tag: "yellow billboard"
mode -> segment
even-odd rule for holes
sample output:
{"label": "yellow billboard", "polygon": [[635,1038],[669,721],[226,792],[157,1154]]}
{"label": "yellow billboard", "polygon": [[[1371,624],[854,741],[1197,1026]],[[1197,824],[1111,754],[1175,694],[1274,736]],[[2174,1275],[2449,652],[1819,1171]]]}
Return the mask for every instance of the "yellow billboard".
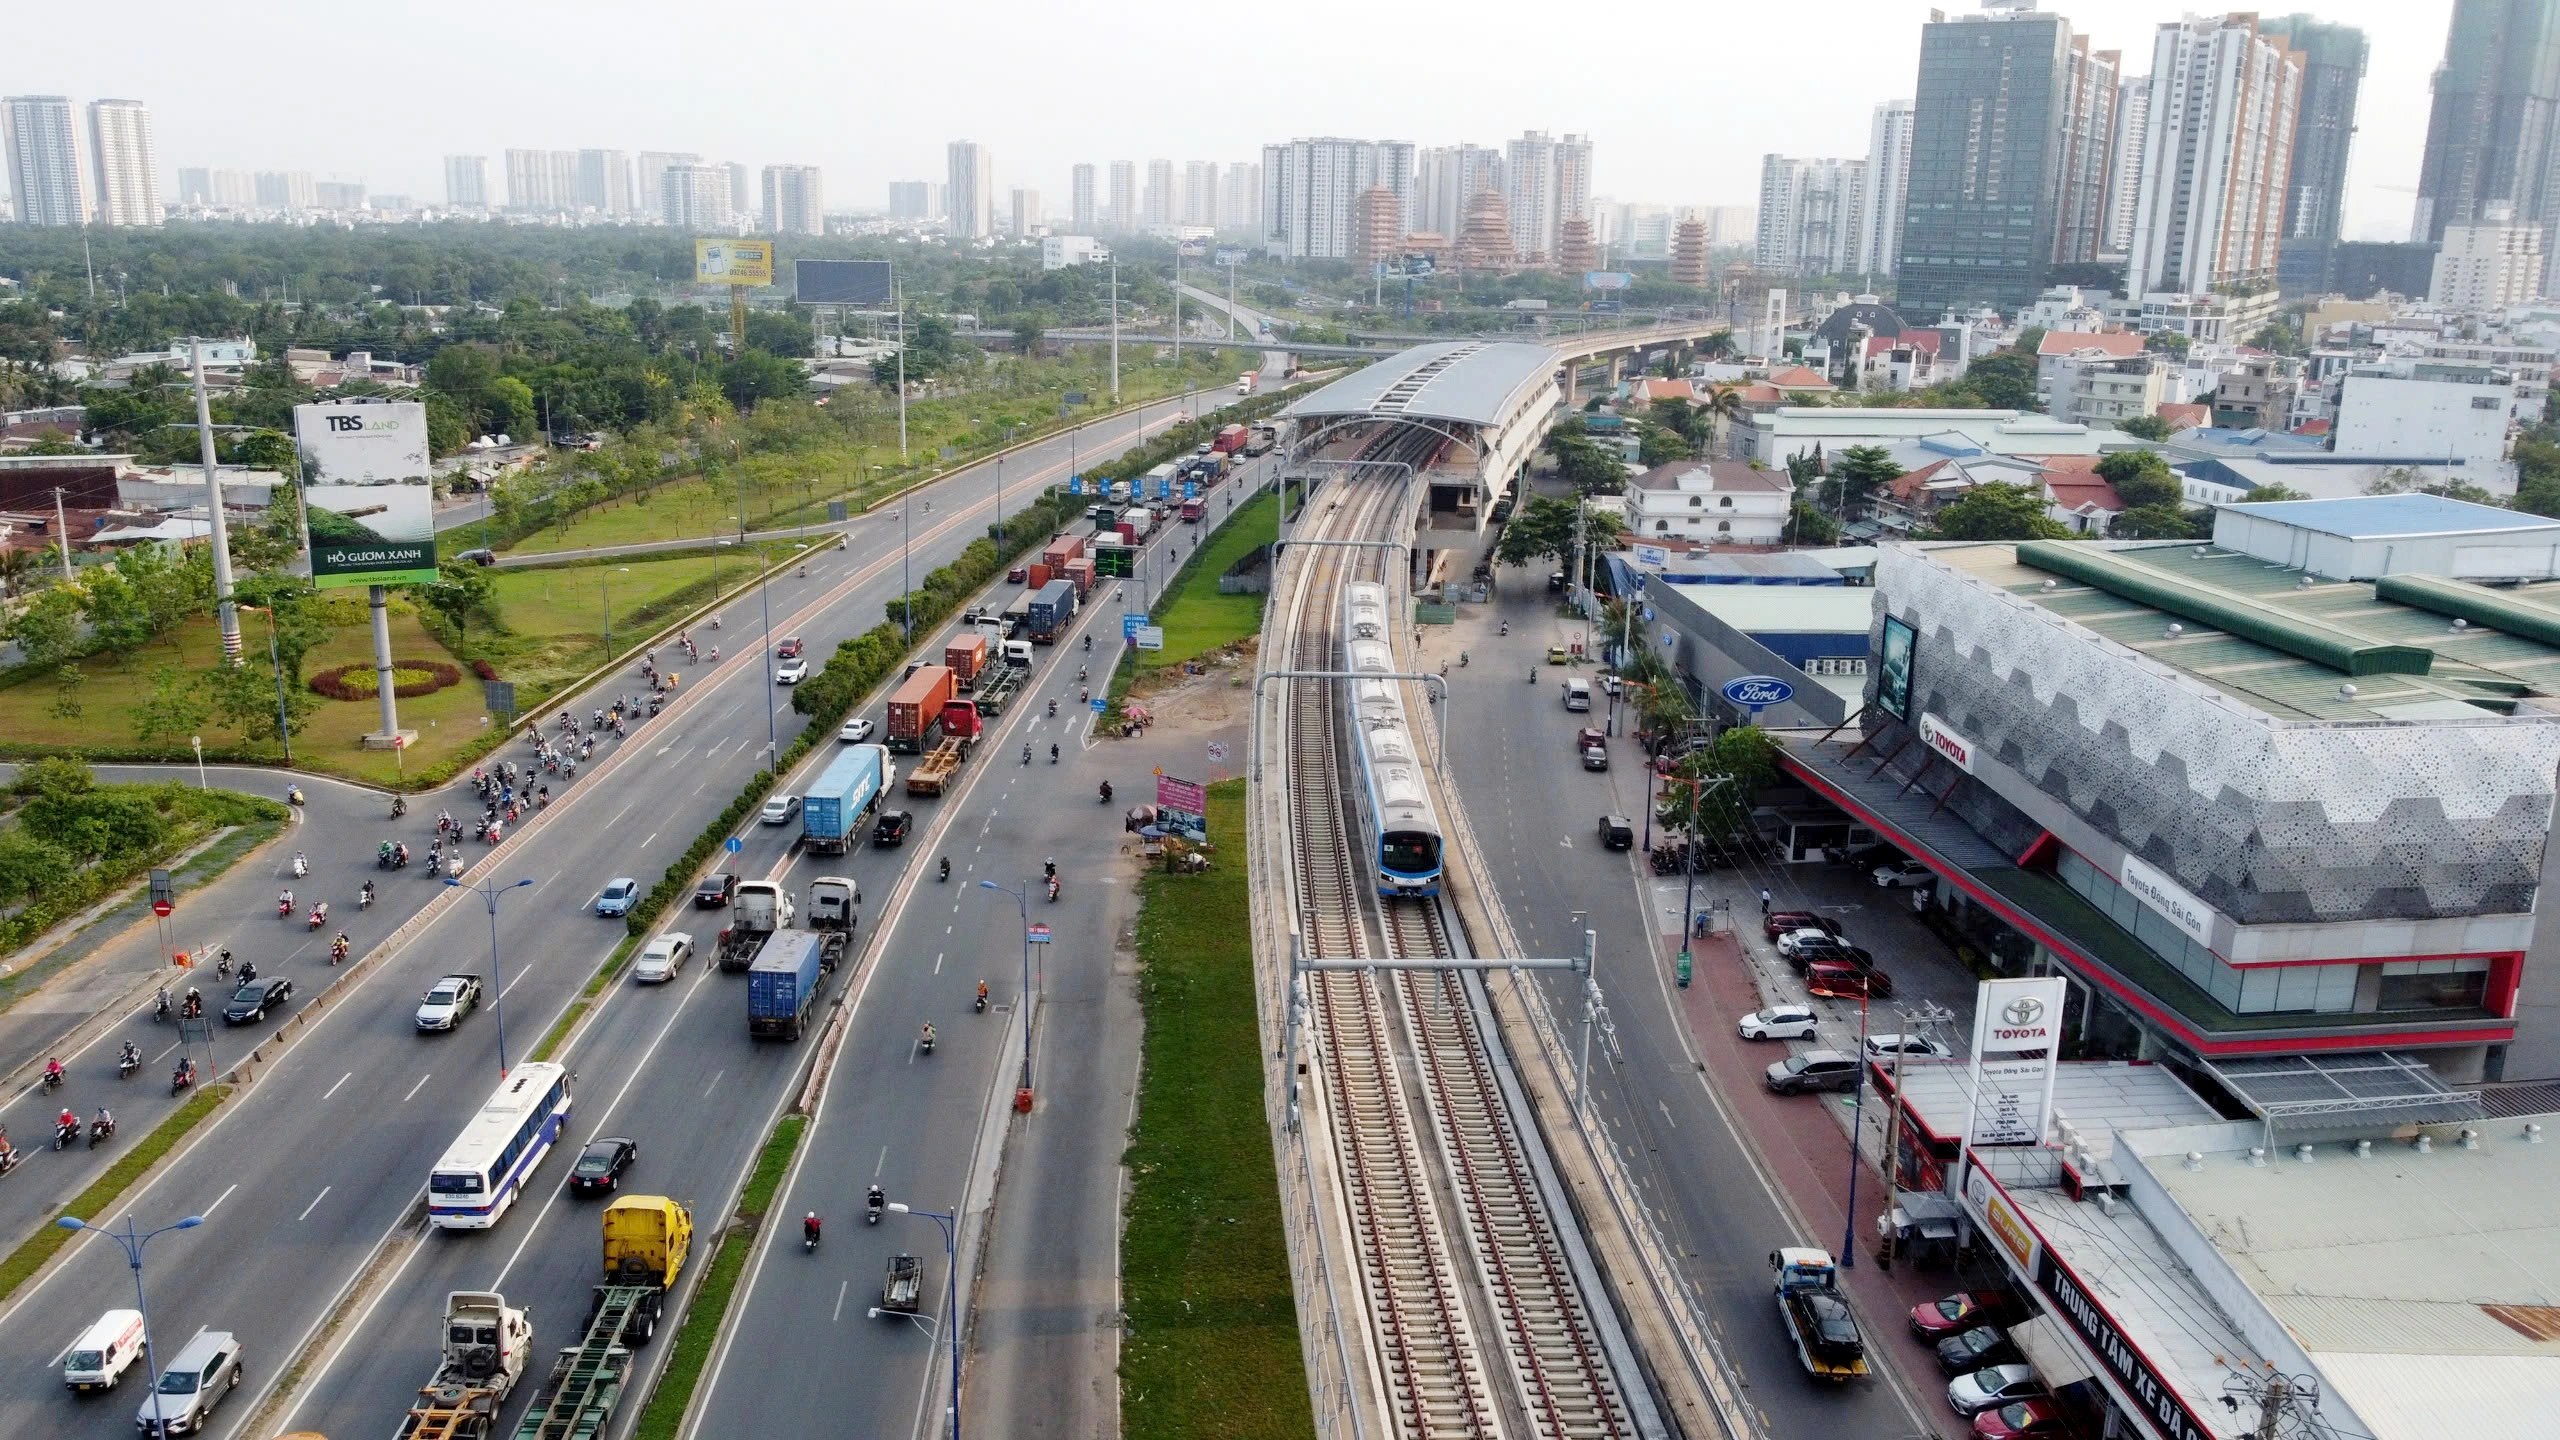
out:
{"label": "yellow billboard", "polygon": [[721,238],[701,238],[696,241],[696,283],[742,286],[771,286],[774,282],[772,243],[762,240]]}

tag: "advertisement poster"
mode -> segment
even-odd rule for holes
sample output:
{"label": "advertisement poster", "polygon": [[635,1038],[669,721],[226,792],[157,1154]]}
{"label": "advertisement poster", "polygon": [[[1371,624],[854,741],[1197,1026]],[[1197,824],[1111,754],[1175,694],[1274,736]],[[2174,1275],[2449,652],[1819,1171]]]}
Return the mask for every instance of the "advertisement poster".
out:
{"label": "advertisement poster", "polygon": [[437,578],[433,521],[433,494],[425,405],[416,402],[311,404],[294,407],[295,428],[311,537],[313,584],[319,588],[431,582]]}
{"label": "advertisement poster", "polygon": [[1911,689],[1911,672],[1917,633],[1908,623],[1889,615],[1884,619],[1881,646],[1878,704],[1896,719],[1908,721]]}
{"label": "advertisement poster", "polygon": [[695,242],[696,283],[763,287],[774,284],[772,243],[763,240],[698,238]]}

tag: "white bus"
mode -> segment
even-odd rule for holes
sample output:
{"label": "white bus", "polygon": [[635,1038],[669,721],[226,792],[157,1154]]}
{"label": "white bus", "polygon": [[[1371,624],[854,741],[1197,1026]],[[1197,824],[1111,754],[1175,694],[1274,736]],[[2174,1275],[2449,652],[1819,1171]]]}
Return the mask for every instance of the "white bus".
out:
{"label": "white bus", "polygon": [[549,1063],[529,1063],[518,1066],[480,1109],[431,1172],[429,1191],[430,1223],[442,1228],[488,1228],[495,1225],[522,1191],[530,1175],[566,1127],[571,1107],[565,1066]]}

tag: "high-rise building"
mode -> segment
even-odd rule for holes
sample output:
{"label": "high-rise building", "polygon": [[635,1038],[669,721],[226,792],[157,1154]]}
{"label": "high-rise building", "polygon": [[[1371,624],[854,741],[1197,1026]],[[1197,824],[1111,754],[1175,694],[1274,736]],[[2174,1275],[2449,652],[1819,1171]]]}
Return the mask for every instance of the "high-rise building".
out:
{"label": "high-rise building", "polygon": [[1985,303],[2013,310],[2025,307],[2042,288],[2055,261],[2093,258],[2103,191],[2116,88],[2111,52],[2092,52],[2063,17],[2010,7],[1924,23],[1914,102],[1912,155],[1897,276],[1897,308],[1916,321],[1933,320],[1942,312]]}
{"label": "high-rise building", "polygon": [[1504,192],[1515,255],[1525,259],[1545,256],[1554,249],[1556,202],[1556,141],[1544,132],[1530,131],[1506,143]]}
{"label": "high-rise building", "polygon": [[1071,170],[1071,228],[1080,235],[1091,235],[1097,227],[1098,214],[1097,175],[1096,165],[1088,162],[1074,164]]}
{"label": "high-rise building", "polygon": [[1592,173],[1593,147],[1589,136],[1568,133],[1558,141],[1554,152],[1555,174],[1553,189],[1555,200],[1555,219],[1560,245],[1562,228],[1566,221],[1577,219],[1592,220]]}
{"label": "high-rise building", "polygon": [[1185,162],[1179,222],[1186,226],[1203,226],[1215,229],[1220,223],[1218,186],[1219,168],[1216,162],[1194,161]]}
{"label": "high-rise building", "polygon": [[662,199],[660,218],[664,224],[680,229],[698,231],[724,229],[731,225],[729,175],[720,165],[668,165],[661,175]]}
{"label": "high-rise building", "polygon": [[2560,174],[2555,174],[2555,159],[2560,159],[2560,0],[2455,0],[2445,56],[2432,78],[2433,97],[2411,236],[2420,243],[2438,241],[2448,225],[2484,222],[2490,205],[2505,204],[2516,223],[2549,226],[2560,220]]}
{"label": "high-rise building", "polygon": [[2492,205],[2481,223],[2446,226],[2435,261],[2428,301],[2456,313],[2493,316],[2538,295],[2545,263],[2543,227],[2513,223],[2511,212],[2503,205]]}
{"label": "high-rise building", "polygon": [[2147,75],[2119,81],[2114,130],[2109,149],[2105,215],[2099,249],[2102,257],[2121,259],[2129,252],[2136,221],[2148,124],[2150,81]]}
{"label": "high-rise building", "polygon": [[488,157],[479,155],[448,155],[444,157],[445,203],[450,209],[480,209],[489,207]]}
{"label": "high-rise building", "polygon": [[1261,233],[1262,167],[1258,161],[1229,162],[1221,169],[1221,197],[1219,203],[1219,227],[1223,232],[1257,237]]}
{"label": "high-rise building", "polygon": [[253,174],[244,170],[183,167],[178,170],[178,202],[181,206],[246,209],[255,204],[256,192]]}
{"label": "high-rise building", "polygon": [[366,186],[361,182],[316,182],[314,187],[316,207],[322,210],[338,212],[354,212],[364,208],[366,199]]}
{"label": "high-rise building", "polygon": [[79,142],[71,100],[64,96],[13,96],[0,99],[0,144],[5,145],[9,178],[19,224],[70,227],[87,223],[90,199],[79,156]]}
{"label": "high-rise building", "polygon": [[754,214],[749,169],[742,161],[719,162],[717,167],[725,174],[729,190],[730,213],[734,217]]}
{"label": "high-rise building", "polygon": [[179,167],[177,174],[177,203],[183,207],[208,206],[212,204],[212,169],[197,167]]}
{"label": "high-rise building", "polygon": [[2302,83],[2283,216],[2283,246],[2278,265],[2280,283],[2287,293],[2325,292],[2331,288],[2328,279],[2332,251],[2341,238],[2341,210],[2361,84],[2370,48],[2362,30],[2299,14],[2259,20],[2260,36],[2296,53],[2302,65]]}
{"label": "high-rise building", "polygon": [[312,174],[307,171],[287,171],[283,172],[256,172],[254,176],[255,203],[258,207],[271,210],[304,211],[315,208],[317,204],[316,186]]}
{"label": "high-rise building", "polygon": [[1373,186],[1356,197],[1356,215],[1348,258],[1365,272],[1374,265],[1388,260],[1399,253],[1402,232],[1399,226],[1399,201],[1393,192],[1381,186]]}
{"label": "high-rise building", "polygon": [[635,213],[631,168],[627,154],[619,150],[585,149],[577,152],[577,181],[574,201],[576,208],[608,216],[623,217]]}
{"label": "high-rise building", "polygon": [[2206,293],[2220,286],[2274,284],[2303,72],[2297,55],[2259,36],[2253,15],[2234,14],[2161,24],[2155,39],[2141,192],[2127,272],[2128,293]]}
{"label": "high-rise building", "polygon": [[970,140],[950,141],[947,147],[947,192],[945,216],[948,233],[955,238],[975,240],[990,237],[994,232],[992,157],[988,147]]}
{"label": "high-rise building", "polygon": [[1145,184],[1141,200],[1140,222],[1143,227],[1161,227],[1173,224],[1178,213],[1179,200],[1174,191],[1175,180],[1173,163],[1168,159],[1154,159],[1147,163]]}
{"label": "high-rise building", "polygon": [[1866,162],[1862,159],[1794,159],[1774,154],[1764,155],[1754,262],[1762,270],[1801,276],[1837,275],[1853,273],[1858,241],[1865,227],[1862,210],[1866,189]]}
{"label": "high-rise building", "polygon": [[1462,232],[1468,203],[1475,194],[1485,190],[1503,191],[1502,154],[1498,149],[1468,144],[1423,149],[1418,158],[1416,176],[1419,210],[1416,229],[1453,237]]}
{"label": "high-rise building", "polygon": [[950,196],[950,187],[947,181],[931,181],[930,198],[928,216],[938,220],[947,220],[951,213]]}
{"label": "high-rise building", "polygon": [[555,191],[551,160],[553,151],[509,148],[505,153],[507,184],[507,209],[521,213],[553,212],[561,208],[560,200]]}
{"label": "high-rise building", "polygon": [[102,98],[88,104],[90,155],[92,163],[94,216],[96,223],[106,226],[156,226],[162,223],[151,112],[141,101]]}
{"label": "high-rise building", "polygon": [[1010,232],[1017,240],[1030,238],[1045,225],[1046,219],[1039,190],[1021,187],[1010,189],[1008,215]]}
{"label": "high-rise building", "polygon": [[767,165],[761,171],[762,206],[761,211],[762,229],[769,234],[823,235],[825,231],[821,168],[813,165]]}
{"label": "high-rise building", "polygon": [[700,165],[703,157],[693,152],[665,152],[643,151],[636,155],[634,165],[634,206],[656,222],[663,223],[666,209],[665,174],[670,168],[680,165]]}
{"label": "high-rise building", "polygon": [[1871,121],[1870,146],[1864,169],[1857,230],[1850,249],[1848,272],[1864,275],[1891,276],[1898,260],[1912,148],[1913,101],[1899,98],[1875,106]]}
{"label": "high-rise building", "polygon": [[1410,213],[1414,189],[1412,168],[1413,148],[1408,142],[1376,142],[1327,137],[1264,146],[1262,164],[1263,192],[1262,243],[1292,258],[1347,259],[1353,247],[1359,194],[1376,186],[1395,194],[1399,217]]}
{"label": "high-rise building", "polygon": [[923,220],[931,218],[933,214],[930,181],[889,181],[888,190],[888,210],[892,220]]}
{"label": "high-rise building", "polygon": [[1135,230],[1139,223],[1138,195],[1135,163],[1127,160],[1110,161],[1108,176],[1109,183],[1107,221],[1110,227],[1123,231]]}
{"label": "high-rise building", "polygon": [[580,181],[580,165],[579,152],[567,150],[549,151],[550,187],[554,208],[562,212],[575,212],[579,207]]}
{"label": "high-rise building", "polygon": [[1705,243],[1709,246],[1734,246],[1750,243],[1756,235],[1757,213],[1753,206],[1708,206],[1698,208],[1693,216],[1705,223]]}

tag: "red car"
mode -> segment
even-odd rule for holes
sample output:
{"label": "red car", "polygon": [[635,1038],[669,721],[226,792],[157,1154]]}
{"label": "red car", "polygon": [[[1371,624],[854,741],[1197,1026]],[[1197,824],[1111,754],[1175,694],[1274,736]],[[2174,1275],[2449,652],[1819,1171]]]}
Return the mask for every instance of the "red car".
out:
{"label": "red car", "polygon": [[2035,1398],[2016,1402],[1981,1412],[1974,1417],[1972,1433],[1976,1440],[2068,1440],[2077,1433],[2053,1399]]}
{"label": "red car", "polygon": [[2007,1291],[1958,1292],[1914,1308],[1908,1315],[1913,1336],[1932,1345],[1982,1325],[2009,1325],[2023,1317],[2023,1310]]}
{"label": "red car", "polygon": [[1892,995],[1892,984],[1886,973],[1846,960],[1816,960],[1807,965],[1806,979],[1809,992],[1814,995],[1836,998],[1886,999]]}
{"label": "red car", "polygon": [[1797,910],[1778,910],[1764,916],[1764,938],[1773,942],[1781,935],[1791,930],[1811,928],[1822,930],[1837,937],[1843,933],[1843,928],[1837,920],[1814,912]]}
{"label": "red car", "polygon": [[777,658],[790,659],[799,657],[803,652],[803,642],[799,637],[793,636],[784,638],[777,644],[775,652]]}
{"label": "red car", "polygon": [[1028,582],[1028,567],[1022,566],[1016,566],[1009,569],[1007,573],[1007,579],[1009,583],[1024,584]]}

